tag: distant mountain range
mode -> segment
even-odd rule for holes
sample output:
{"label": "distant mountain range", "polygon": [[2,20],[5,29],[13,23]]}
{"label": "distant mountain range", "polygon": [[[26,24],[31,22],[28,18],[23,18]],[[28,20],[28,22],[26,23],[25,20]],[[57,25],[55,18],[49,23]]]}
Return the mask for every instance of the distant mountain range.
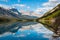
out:
{"label": "distant mountain range", "polygon": [[10,10],[0,7],[0,17],[12,18],[18,18],[18,14],[17,16],[12,10]]}
{"label": "distant mountain range", "polygon": [[26,15],[22,15],[22,13],[20,13],[17,9],[13,8],[9,9],[6,9],[2,7],[0,7],[0,17],[12,18],[23,19],[33,19],[38,18],[36,16],[32,16]]}

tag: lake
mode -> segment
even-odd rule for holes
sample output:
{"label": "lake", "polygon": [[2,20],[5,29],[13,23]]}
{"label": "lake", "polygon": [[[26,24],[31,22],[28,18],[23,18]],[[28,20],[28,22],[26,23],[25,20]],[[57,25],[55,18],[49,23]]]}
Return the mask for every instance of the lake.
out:
{"label": "lake", "polygon": [[52,37],[53,33],[53,32],[46,28],[45,28],[43,24],[35,22],[14,22],[12,23],[4,23],[0,24],[0,40],[54,40],[52,39],[57,40],[55,39],[59,40],[60,38],[59,37],[55,38]]}

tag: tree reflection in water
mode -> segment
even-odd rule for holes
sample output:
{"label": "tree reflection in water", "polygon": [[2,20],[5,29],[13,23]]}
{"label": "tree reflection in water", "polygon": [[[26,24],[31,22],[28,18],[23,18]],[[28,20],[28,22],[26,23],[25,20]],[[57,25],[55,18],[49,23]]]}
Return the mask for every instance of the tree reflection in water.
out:
{"label": "tree reflection in water", "polygon": [[48,39],[50,40],[60,40],[60,37],[52,37],[50,38]]}

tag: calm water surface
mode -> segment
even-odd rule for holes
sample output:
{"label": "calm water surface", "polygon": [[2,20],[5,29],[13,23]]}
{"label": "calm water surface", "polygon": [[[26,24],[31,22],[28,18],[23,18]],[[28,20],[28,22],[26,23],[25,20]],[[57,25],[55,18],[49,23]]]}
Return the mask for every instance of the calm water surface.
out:
{"label": "calm water surface", "polygon": [[15,22],[13,23],[1,24],[0,25],[0,40],[59,40],[60,38],[53,38],[52,36],[53,32],[45,28],[44,25],[40,24],[41,23],[31,22],[23,22],[25,23],[19,22]]}

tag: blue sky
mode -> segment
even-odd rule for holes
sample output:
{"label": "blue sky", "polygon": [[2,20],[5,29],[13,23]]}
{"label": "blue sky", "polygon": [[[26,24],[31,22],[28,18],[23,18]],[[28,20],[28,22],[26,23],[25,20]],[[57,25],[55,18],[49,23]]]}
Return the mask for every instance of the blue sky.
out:
{"label": "blue sky", "polygon": [[[39,7],[42,7],[42,5],[44,2],[48,2],[48,0],[43,0],[45,1],[41,0],[0,0],[0,4],[2,4],[6,5],[11,6],[15,4],[18,4],[23,6],[24,5],[26,7],[23,7],[23,10],[27,10],[25,9],[30,8],[30,10],[34,10]],[[17,9],[21,9],[21,7],[19,6],[15,6]]]}
{"label": "blue sky", "polygon": [[43,0],[45,1],[41,0],[8,0],[6,1],[0,0],[0,4],[12,5],[13,4],[22,4],[33,7],[41,6],[41,4],[45,3],[43,2],[48,2],[48,0]]}
{"label": "blue sky", "polygon": [[2,6],[6,8],[11,8],[9,7],[14,8],[15,8],[19,10],[22,10],[27,11],[28,10],[37,12],[42,13],[44,13],[49,10],[56,6],[56,5],[60,3],[60,0],[0,0],[0,6]]}

